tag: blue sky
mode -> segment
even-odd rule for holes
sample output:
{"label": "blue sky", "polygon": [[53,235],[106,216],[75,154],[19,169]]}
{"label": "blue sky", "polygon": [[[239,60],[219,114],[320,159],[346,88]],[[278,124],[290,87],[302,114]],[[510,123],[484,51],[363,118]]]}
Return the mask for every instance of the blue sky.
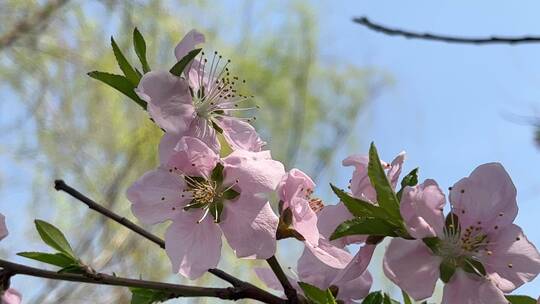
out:
{"label": "blue sky", "polygon": [[[323,187],[329,180],[345,186],[351,171],[340,168],[338,162],[348,154],[366,152],[370,141],[375,141],[383,158],[388,160],[403,149],[408,153],[406,170],[420,166],[422,178],[435,178],[444,189],[468,174],[479,164],[495,161],[501,162],[510,173],[518,190],[520,213],[517,220],[533,243],[540,244],[540,232],[535,224],[540,213],[540,181],[535,171],[539,169],[540,151],[533,145],[532,128],[507,119],[511,114],[528,115],[540,114],[540,62],[537,55],[540,51],[540,44],[511,46],[505,45],[481,46],[459,45],[404,39],[375,33],[351,22],[351,17],[365,15],[374,21],[401,28],[467,36],[540,34],[538,14],[540,3],[536,1],[523,1],[518,5],[504,1],[335,1],[315,4],[320,32],[321,60],[332,63],[374,66],[391,74],[395,81],[380,97],[363,112],[355,128],[362,137],[350,139],[359,143],[360,152],[347,145],[340,150],[335,166],[320,183]],[[0,189],[1,211],[7,214],[13,235],[6,242],[7,247],[16,250],[26,249],[20,241],[28,230],[24,225],[31,221],[22,217],[20,202],[27,200],[30,192],[29,177],[31,169],[22,164],[14,164],[0,152],[0,177],[16,178],[18,188]],[[517,291],[536,296],[540,287],[539,279]],[[6,103],[0,103],[0,119],[7,120],[11,113]],[[234,1],[225,8],[234,14],[239,5]],[[8,148],[11,139],[6,135],[3,145]],[[323,189],[320,194],[328,199],[332,196]]]}

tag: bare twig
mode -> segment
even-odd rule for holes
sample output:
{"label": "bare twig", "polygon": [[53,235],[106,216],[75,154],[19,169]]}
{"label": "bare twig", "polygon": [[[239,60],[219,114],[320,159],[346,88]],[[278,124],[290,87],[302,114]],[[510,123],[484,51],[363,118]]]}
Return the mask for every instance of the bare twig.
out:
{"label": "bare twig", "polygon": [[0,37],[0,50],[10,46],[18,40],[19,38],[32,31],[39,26],[48,21],[56,10],[60,8],[69,1],[67,0],[51,0],[46,3],[39,9],[28,17],[28,18],[21,20],[14,25],[7,33]]}
{"label": "bare twig", "polygon": [[283,288],[286,295],[290,303],[294,304],[298,303],[298,298],[296,290],[291,284],[288,279],[275,256],[273,256],[266,260],[272,270],[278,279]]}
{"label": "bare twig", "polygon": [[409,31],[400,29],[387,27],[370,21],[367,17],[355,17],[353,21],[370,29],[387,35],[395,36],[399,36],[411,39],[418,39],[436,41],[449,43],[472,44],[480,45],[489,44],[508,44],[512,45],[530,43],[540,43],[540,36],[521,36],[517,37],[509,36],[472,37],[462,37],[442,35]]}
{"label": "bare twig", "polygon": [[83,274],[61,273],[31,267],[2,260],[0,260],[0,266],[9,276],[20,275],[25,275],[56,280],[105,285],[117,286],[133,288],[141,288],[162,291],[168,295],[168,299],[183,297],[209,297],[218,298],[226,300],[251,299],[270,304],[285,304],[285,300],[275,296],[257,288],[253,288],[248,284],[236,287],[222,288],[213,288],[174,284],[118,277],[106,274],[100,273],[89,275]]}

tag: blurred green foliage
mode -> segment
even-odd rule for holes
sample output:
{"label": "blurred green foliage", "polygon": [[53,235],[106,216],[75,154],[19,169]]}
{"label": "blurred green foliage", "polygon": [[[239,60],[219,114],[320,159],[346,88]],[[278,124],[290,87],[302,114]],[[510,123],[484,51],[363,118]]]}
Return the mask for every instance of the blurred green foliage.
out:
{"label": "blurred green foliage", "polygon": [[[0,151],[31,168],[34,185],[30,217],[24,221],[32,222],[31,216],[52,212],[63,225],[72,228],[65,233],[74,241],[74,250],[96,269],[152,279],[182,280],[176,276],[170,276],[169,263],[163,252],[126,230],[87,210],[64,195],[54,193],[50,184],[54,178],[61,178],[115,211],[130,217],[129,205],[124,196],[125,188],[144,172],[156,165],[156,148],[162,133],[139,107],[112,89],[86,76],[87,71],[95,70],[119,72],[109,44],[111,33],[131,62],[138,62],[131,47],[132,31],[136,25],[144,35],[147,43],[149,63],[153,69],[167,69],[174,64],[173,47],[192,26],[206,34],[209,49],[218,51],[231,59],[233,72],[248,81],[248,88],[261,108],[257,113],[257,127],[274,155],[289,167],[297,166],[316,177],[327,168],[337,148],[345,141],[360,111],[386,83],[384,75],[372,69],[355,67],[338,62],[325,62],[321,59],[317,28],[318,18],[307,2],[296,1],[275,3],[195,1],[189,4],[158,0],[136,1],[66,1],[2,0],[0,15],[0,85],[14,110],[9,120],[0,122],[2,128],[17,138],[16,145],[0,147]],[[101,289],[94,286],[77,286],[54,282],[45,282],[28,303],[86,303],[90,300],[101,303],[128,303],[129,292],[116,289]],[[228,253],[223,255],[231,262],[223,268],[237,270],[251,262],[237,263]],[[235,6],[236,16],[223,16],[224,6]],[[220,285],[209,276],[204,276],[199,283]],[[1,45],[7,35],[11,37],[9,45]],[[166,225],[153,229],[160,235]]]}

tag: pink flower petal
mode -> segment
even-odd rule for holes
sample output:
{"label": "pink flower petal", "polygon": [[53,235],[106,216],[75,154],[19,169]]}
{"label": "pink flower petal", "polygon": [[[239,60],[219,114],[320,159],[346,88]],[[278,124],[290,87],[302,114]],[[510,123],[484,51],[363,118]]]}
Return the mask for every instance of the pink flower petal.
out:
{"label": "pink flower petal", "polygon": [[306,241],[316,246],[319,240],[319,232],[317,226],[317,215],[311,208],[308,201],[305,199],[297,197],[292,199],[290,206],[293,216],[293,225],[294,229],[298,232],[304,237]]}
{"label": "pink flower petal", "polygon": [[7,226],[5,222],[5,217],[4,215],[0,213],[0,240],[4,239],[8,234],[8,231]]}
{"label": "pink flower petal", "polygon": [[334,284],[339,285],[348,281],[354,280],[359,277],[365,273],[375,251],[376,245],[369,245],[367,244],[360,248],[360,249],[353,258],[347,265],[344,269],[341,270],[334,280]]}
{"label": "pink flower petal", "polygon": [[208,121],[197,116],[191,123],[188,130],[186,131],[184,135],[198,138],[214,151],[219,154],[221,147],[215,130],[208,122]]}
{"label": "pink flower petal", "polygon": [[494,244],[488,247],[492,254],[484,257],[484,264],[488,273],[496,273],[495,279],[497,285],[503,292],[507,293],[512,291],[527,282],[531,281],[537,276],[540,271],[540,254],[533,244],[529,241],[517,225],[513,224],[495,234],[489,236],[490,242]]}
{"label": "pink flower petal", "polygon": [[[439,266],[441,262],[441,258],[434,256],[428,248],[422,241],[414,240],[407,240],[399,238],[393,238],[386,251],[383,263],[384,272],[387,277],[416,300],[421,300],[431,296],[434,290],[436,282],[439,277]],[[453,304],[460,302],[452,302]]]}
{"label": "pink flower petal", "polygon": [[267,144],[259,136],[254,127],[248,123],[234,117],[225,117],[227,116],[219,118],[219,125],[223,130],[222,134],[233,150],[237,150],[239,149],[249,151],[259,152]]}
{"label": "pink flower petal", "polygon": [[318,257],[314,255],[312,249],[307,245],[298,261],[297,268],[299,280],[313,285],[323,289],[327,289],[333,281],[341,269],[347,265],[346,261],[350,261],[352,259],[352,255],[346,251],[342,251],[340,259],[342,259],[344,263],[337,264],[342,268],[331,267],[327,264],[322,262]]}
{"label": "pink flower petal", "polygon": [[321,238],[316,246],[309,243],[305,243],[307,249],[309,249],[314,256],[318,258],[321,262],[331,267],[338,269],[342,269],[346,267],[350,262],[352,257],[350,253],[344,249],[335,246],[326,239]]}
{"label": "pink flower petal", "polygon": [[418,239],[429,237],[441,236],[444,228],[444,219],[443,210],[445,203],[445,197],[442,191],[434,180],[428,179],[423,183],[414,187],[406,187],[403,192],[400,205],[400,211],[405,223],[407,229],[410,235]]}
{"label": "pink flower petal", "polygon": [[351,181],[350,189],[353,195],[356,197],[367,200],[371,202],[376,202],[376,194],[375,190],[371,184],[370,180],[368,176],[368,166],[369,160],[368,156],[364,155],[353,155],[348,157],[342,162],[343,166],[354,166],[355,168]]}
{"label": "pink flower petal", "polygon": [[458,269],[449,282],[445,285],[443,295],[442,304],[508,304],[508,300],[504,296],[503,292],[496,287],[491,281],[485,278],[482,278],[468,274],[463,271]]}
{"label": "pink flower petal", "polygon": [[[268,268],[254,268],[254,270],[258,278],[268,287],[275,290],[282,291],[283,291],[283,288],[281,284],[276,276],[272,270]],[[294,280],[288,280],[291,282]]]}
{"label": "pink flower petal", "polygon": [[516,189],[510,177],[501,164],[497,163],[488,163],[478,167],[467,177],[462,179],[455,184],[450,192],[450,201],[459,219],[460,225],[464,228],[475,225],[480,220],[483,232],[490,232],[504,227],[511,224],[516,217],[518,209],[516,199]]}
{"label": "pink flower petal", "polygon": [[209,177],[212,171],[216,166],[219,160],[219,156],[203,142],[200,139],[192,137],[182,137],[175,148],[175,151],[170,158],[167,165],[169,169],[177,170],[182,173],[191,176],[198,176]]}
{"label": "pink flower petal", "polygon": [[142,222],[146,224],[153,224],[171,219],[178,214],[186,202],[181,196],[182,191],[185,187],[185,181],[174,173],[170,173],[167,169],[160,167],[160,168],[147,172],[134,183],[127,191],[127,198],[132,204],[132,211],[137,218]]}
{"label": "pink flower petal", "polygon": [[278,184],[285,173],[283,164],[277,161],[271,159],[270,151],[252,152],[240,150],[235,150],[228,156],[223,159],[225,167],[225,184],[231,184],[238,180],[238,185],[242,192],[259,193],[270,192],[275,190]]}
{"label": "pink flower petal", "polygon": [[388,178],[393,188],[395,189],[399,179],[402,169],[403,163],[405,159],[406,155],[405,151],[401,151],[395,158],[392,162],[391,161],[390,167],[387,173]]}
{"label": "pink flower petal", "polygon": [[190,30],[177,45],[174,50],[176,58],[179,61],[184,57],[191,51],[195,49],[197,45],[205,42],[205,36],[201,33],[194,29]]}
{"label": "pink flower petal", "polygon": [[174,133],[166,133],[168,132],[164,133],[160,141],[158,149],[159,153],[159,160],[160,164],[165,165],[167,164],[170,158],[175,151],[174,149],[182,137],[182,136],[179,135]]}
{"label": "pink flower petal", "polygon": [[240,197],[236,200],[232,201],[226,201],[222,215],[223,219],[220,224],[222,230],[229,244],[238,258],[247,258],[266,259],[274,255],[276,248],[276,232],[278,224],[278,218],[273,211],[265,198],[258,197],[253,195],[241,193]]}
{"label": "pink flower petal", "polygon": [[180,212],[169,227],[165,236],[166,252],[171,261],[173,272],[177,272],[190,279],[196,279],[203,275],[208,269],[216,267],[219,261],[221,252],[221,231],[218,225],[215,224],[211,216],[207,216],[201,223],[198,223],[203,214],[201,209]]}
{"label": "pink flower petal", "polygon": [[22,301],[22,295],[16,290],[12,288],[10,288],[5,291],[1,298],[1,303],[4,304],[20,304]]}
{"label": "pink flower petal", "polygon": [[[342,202],[335,205],[326,205],[318,214],[318,226],[319,232],[324,238],[329,239],[332,234],[338,226],[345,221],[353,218],[353,216]],[[366,236],[349,236],[330,241],[334,245],[342,248],[347,245],[355,243],[362,243],[366,241]]]}
{"label": "pink flower petal", "polygon": [[355,279],[342,283],[338,285],[339,290],[337,298],[343,301],[347,304],[351,304],[358,303],[351,300],[359,300],[365,298],[369,294],[373,281],[373,279],[369,271],[366,270],[362,275]]}
{"label": "pink flower petal", "polygon": [[280,199],[285,203],[284,208],[288,207],[288,203],[295,197],[301,197],[305,198],[309,193],[309,191],[313,191],[315,187],[315,184],[311,178],[305,173],[299,169],[293,168],[285,175],[283,177],[279,184],[277,191]]}
{"label": "pink flower petal", "polygon": [[139,97],[148,103],[148,111],[150,115],[159,126],[168,132],[179,133],[185,132],[196,114],[193,105],[187,82],[181,78],[173,75],[167,71],[152,71],[143,76],[136,90],[135,90]]}

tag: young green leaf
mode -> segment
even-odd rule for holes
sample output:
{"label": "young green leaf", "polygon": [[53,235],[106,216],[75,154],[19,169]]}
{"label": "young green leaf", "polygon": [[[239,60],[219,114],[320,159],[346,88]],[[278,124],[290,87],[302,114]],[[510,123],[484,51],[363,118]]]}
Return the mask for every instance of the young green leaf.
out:
{"label": "young green leaf", "polygon": [[507,295],[506,298],[511,304],[536,304],[537,302],[537,300],[529,296],[521,295]]}
{"label": "young green leaf", "polygon": [[302,282],[298,282],[298,283],[304,292],[304,294],[310,303],[315,304],[337,304],[336,300],[329,289],[322,290],[312,285]]}
{"label": "young green leaf", "polygon": [[408,294],[404,291],[402,289],[402,295],[404,302],[404,304],[412,304],[412,301]]}
{"label": "young green leaf", "polygon": [[135,86],[137,86],[140,80],[140,77],[132,66],[128,61],[116,43],[113,37],[111,37],[111,43],[115,57],[117,61],[119,67],[122,71],[128,80]]}
{"label": "young green leaf", "polygon": [[63,253],[56,253],[30,252],[20,252],[16,254],[18,255],[30,259],[36,260],[45,263],[53,265],[60,267],[64,267],[68,266],[77,262],[76,260],[69,256]]}
{"label": "young green leaf", "polygon": [[482,277],[486,275],[486,271],[485,268],[481,262],[475,259],[471,258],[466,258],[463,262],[463,270],[470,273],[475,274]]}
{"label": "young green leaf", "polygon": [[233,189],[228,189],[227,191],[223,192],[223,196],[222,194],[223,199],[229,200],[233,200],[241,194]]}
{"label": "young green leaf", "polygon": [[454,274],[456,270],[456,265],[450,262],[446,261],[442,261],[439,267],[440,274],[440,278],[444,283],[448,283]]}
{"label": "young green leaf", "polygon": [[345,205],[350,212],[355,216],[360,217],[372,217],[385,219],[390,220],[391,216],[387,212],[381,208],[373,204],[351,196],[344,191],[331,184],[332,190]]}
{"label": "young green leaf", "polygon": [[146,44],[145,40],[143,36],[137,28],[135,28],[133,34],[133,42],[135,51],[141,63],[142,68],[144,73],[146,73],[150,71],[151,70],[146,57]]}
{"label": "young green leaf", "polygon": [[139,98],[135,91],[135,87],[125,76],[103,72],[98,71],[88,72],[88,76],[89,76],[102,82],[117,90],[133,100],[134,101],[145,110],[146,110],[147,105],[145,101]]}
{"label": "young green leaf", "polygon": [[150,304],[163,302],[169,299],[169,298],[166,292],[148,289],[138,288],[130,288],[132,295],[131,304]]}
{"label": "young green leaf", "polygon": [[169,70],[173,75],[177,76],[181,76],[187,66],[199,53],[202,49],[196,49],[191,51],[179,61]]}
{"label": "young green leaf", "polygon": [[399,209],[399,202],[386,175],[386,173],[382,165],[375,146],[373,142],[370,147],[369,154],[368,175],[372,185],[375,189],[377,196],[377,204],[395,219],[400,219],[401,217]]}
{"label": "young green leaf", "polygon": [[224,167],[223,164],[219,163],[217,163],[216,167],[212,170],[211,175],[211,180],[217,183],[219,187],[222,183],[224,179],[223,171]]}
{"label": "young green leaf", "polygon": [[40,220],[35,220],[35,225],[38,232],[41,238],[46,244],[62,253],[63,253],[72,258],[77,259],[70,245],[67,240],[63,234],[59,229],[52,225],[44,221]]}
{"label": "young green leaf", "polygon": [[384,297],[382,292],[380,291],[375,291],[377,292],[372,292],[366,296],[362,302],[362,304],[383,304]]}
{"label": "young green leaf", "polygon": [[62,268],[63,269],[58,270],[58,273],[63,273],[82,274],[86,274],[87,272],[87,271],[83,266],[78,263],[74,263],[74,264],[69,265]]}
{"label": "young green leaf", "polygon": [[335,230],[331,236],[329,240],[334,240],[343,237],[353,235],[368,235],[387,236],[391,236],[393,237],[398,236],[396,232],[398,228],[382,219],[376,218],[353,218],[355,219],[348,220],[340,224]]}
{"label": "young green leaf", "polygon": [[396,195],[397,195],[398,200],[401,201],[402,191],[403,193],[404,188],[408,186],[412,187],[418,184],[418,172],[419,168],[415,168],[404,177],[401,182],[401,188]]}

